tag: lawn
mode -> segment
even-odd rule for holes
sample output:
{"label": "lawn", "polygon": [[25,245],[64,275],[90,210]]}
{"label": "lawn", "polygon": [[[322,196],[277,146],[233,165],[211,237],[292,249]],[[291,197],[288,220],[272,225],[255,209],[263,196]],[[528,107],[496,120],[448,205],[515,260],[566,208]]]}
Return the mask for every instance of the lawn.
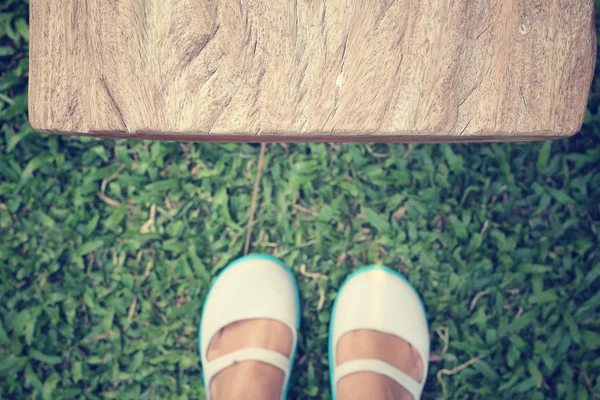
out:
{"label": "lawn", "polygon": [[527,144],[400,145],[268,144],[266,148],[253,223],[249,221],[261,145],[235,144],[187,144],[60,137],[37,134],[27,123],[28,19],[27,0],[4,0],[0,5],[0,340],[0,399],[134,399],[204,398],[197,349],[197,331],[203,299],[216,275],[227,263],[244,254],[247,231],[251,227],[250,251],[276,255],[293,268],[300,286],[303,325],[299,338],[299,355],[292,379],[290,399],[330,399],[327,353],[327,330],[332,303],[343,279],[354,270],[367,264],[384,264],[405,273],[423,295],[431,323],[432,361],[424,398],[591,399],[600,397],[600,77],[594,80],[583,132],[567,140]]}

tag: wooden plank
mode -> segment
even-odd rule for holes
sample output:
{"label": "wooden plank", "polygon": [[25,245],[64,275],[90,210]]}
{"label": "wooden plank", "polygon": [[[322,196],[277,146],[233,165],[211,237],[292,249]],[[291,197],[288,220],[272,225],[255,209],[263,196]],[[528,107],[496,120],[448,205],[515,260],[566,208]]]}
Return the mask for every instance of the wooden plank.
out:
{"label": "wooden plank", "polygon": [[538,140],[571,135],[581,128],[594,68],[596,45],[592,0],[215,0],[31,0],[30,118],[33,128],[51,133],[168,140],[221,141],[393,141],[418,142]]}

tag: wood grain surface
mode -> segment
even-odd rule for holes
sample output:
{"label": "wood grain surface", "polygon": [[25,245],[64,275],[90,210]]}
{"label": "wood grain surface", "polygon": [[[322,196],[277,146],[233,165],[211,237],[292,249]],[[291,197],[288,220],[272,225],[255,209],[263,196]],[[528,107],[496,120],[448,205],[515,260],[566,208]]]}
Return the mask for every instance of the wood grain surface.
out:
{"label": "wood grain surface", "polygon": [[383,141],[416,142],[537,140],[571,135],[581,129],[595,62],[596,36],[593,25],[593,0],[95,0],[31,0],[30,120],[33,127],[43,132],[111,137],[206,141]]}

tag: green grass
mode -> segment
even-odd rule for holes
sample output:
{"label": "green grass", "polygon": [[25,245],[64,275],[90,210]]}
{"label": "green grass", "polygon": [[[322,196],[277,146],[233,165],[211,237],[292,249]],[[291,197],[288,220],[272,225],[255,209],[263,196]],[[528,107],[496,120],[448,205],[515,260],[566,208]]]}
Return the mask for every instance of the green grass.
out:
{"label": "green grass", "polygon": [[[591,399],[600,397],[600,257],[599,253],[600,207],[600,79],[595,79],[583,133],[567,140],[529,144],[421,145],[268,145],[251,250],[277,255],[293,268],[300,284],[303,326],[299,339],[299,355],[291,386],[291,398],[330,398],[327,365],[327,329],[331,306],[342,280],[362,265],[381,263],[405,273],[422,293],[430,318],[433,356],[424,398]],[[214,145],[102,140],[48,136],[35,133],[27,123],[27,3],[19,0],[3,0],[0,11],[0,399],[114,398],[125,399],[203,398],[197,351],[197,329],[203,300],[214,277],[227,263],[242,255],[260,146],[256,145]],[[436,375],[442,369],[449,370],[480,356],[480,361],[438,381]],[[299,274],[303,264],[308,271],[326,274],[327,280],[314,281]],[[448,333],[447,350],[438,331]],[[320,293],[324,293],[324,307],[319,311]],[[155,221],[146,225],[155,206]]]}

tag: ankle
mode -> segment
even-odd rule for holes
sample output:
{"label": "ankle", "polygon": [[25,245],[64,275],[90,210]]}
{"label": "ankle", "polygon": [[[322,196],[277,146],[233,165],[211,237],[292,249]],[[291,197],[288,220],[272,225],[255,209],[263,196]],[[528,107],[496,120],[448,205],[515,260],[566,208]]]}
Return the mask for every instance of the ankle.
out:
{"label": "ankle", "polygon": [[[417,382],[422,382],[424,372],[423,363],[418,351],[406,341],[393,335],[371,330],[359,330],[348,333],[341,338],[337,346],[336,365],[340,365],[355,360],[374,359],[381,360],[405,373]],[[383,375],[371,372],[363,372],[346,376],[337,383],[338,399],[344,400],[368,398],[375,400],[383,400],[392,399],[403,400],[412,399],[412,395],[403,387],[395,381]]]}
{"label": "ankle", "polygon": [[360,400],[364,399],[379,400],[414,400],[412,396],[408,391],[391,379],[385,376],[371,372],[362,372],[350,375],[340,380],[337,384],[337,396],[339,400]]}
{"label": "ankle", "polygon": [[215,400],[239,400],[251,398],[258,398],[268,400],[279,400],[283,389],[283,383],[284,377],[283,372],[273,366],[258,362],[243,362],[227,369],[217,375],[211,382],[211,391]]}

